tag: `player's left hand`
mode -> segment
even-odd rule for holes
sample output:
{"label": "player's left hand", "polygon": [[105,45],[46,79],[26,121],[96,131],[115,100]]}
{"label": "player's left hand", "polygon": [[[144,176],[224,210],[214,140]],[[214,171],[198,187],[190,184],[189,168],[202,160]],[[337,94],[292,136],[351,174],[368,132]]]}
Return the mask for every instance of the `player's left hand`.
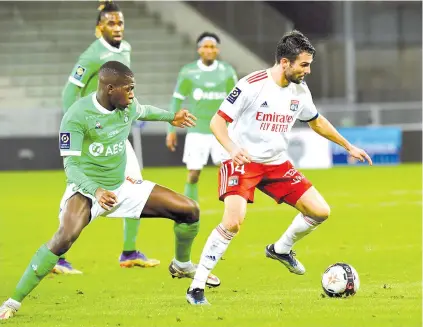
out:
{"label": "player's left hand", "polygon": [[372,165],[372,161],[370,157],[364,150],[359,148],[352,145],[350,149],[348,151],[351,156],[361,161],[361,162],[368,161],[369,165]]}
{"label": "player's left hand", "polygon": [[174,119],[171,123],[171,125],[182,128],[189,127],[193,127],[197,124],[194,122],[198,119],[187,110],[186,109],[182,109],[177,112],[176,113]]}

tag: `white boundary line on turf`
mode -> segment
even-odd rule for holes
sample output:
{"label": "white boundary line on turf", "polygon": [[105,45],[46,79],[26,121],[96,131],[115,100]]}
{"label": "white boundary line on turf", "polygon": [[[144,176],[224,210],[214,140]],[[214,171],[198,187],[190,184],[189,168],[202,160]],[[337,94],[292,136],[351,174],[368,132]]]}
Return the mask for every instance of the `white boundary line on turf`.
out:
{"label": "white boundary line on turf", "polygon": [[[404,189],[402,190],[396,190],[388,192],[380,192],[376,193],[374,192],[368,193],[369,195],[374,196],[388,196],[392,195],[397,196],[416,195],[418,194],[422,195],[422,190],[410,190]],[[322,196],[329,197],[351,197],[355,196],[354,193],[348,192],[339,192],[333,193],[329,192],[325,192]],[[216,198],[210,197],[200,197],[200,202],[204,202],[205,203],[217,199],[217,196]],[[360,195],[364,195],[367,193],[360,193]]]}
{"label": "white boundary line on turf", "polygon": [[[352,203],[344,205],[332,205],[331,208],[339,208],[343,207],[348,208],[377,207],[388,207],[407,206],[414,205],[418,206],[422,206],[422,201],[393,201],[391,202],[381,202],[363,205],[364,204],[360,204]],[[292,208],[288,206],[280,206],[274,205],[276,206],[258,207],[249,207],[247,210],[248,213],[260,212],[283,211],[287,211]],[[223,208],[221,209],[210,209],[201,211],[201,216],[206,215],[223,214]]]}

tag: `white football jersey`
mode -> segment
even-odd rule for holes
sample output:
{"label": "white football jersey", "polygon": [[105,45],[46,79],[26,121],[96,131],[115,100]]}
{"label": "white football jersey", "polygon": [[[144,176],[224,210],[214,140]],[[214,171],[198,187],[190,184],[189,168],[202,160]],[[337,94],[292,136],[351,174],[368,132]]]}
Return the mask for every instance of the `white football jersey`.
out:
{"label": "white football jersey", "polygon": [[[305,83],[297,84],[291,83],[286,87],[279,87],[272,77],[269,70],[263,70],[252,73],[241,79],[220,106],[218,114],[230,123],[228,128],[229,136],[235,144],[245,149],[251,156],[253,162],[268,164],[280,164],[289,159],[286,153],[288,144],[287,135],[297,119],[304,122],[308,122],[318,117],[318,113],[309,90]],[[224,160],[230,159],[229,154],[225,151]]]}

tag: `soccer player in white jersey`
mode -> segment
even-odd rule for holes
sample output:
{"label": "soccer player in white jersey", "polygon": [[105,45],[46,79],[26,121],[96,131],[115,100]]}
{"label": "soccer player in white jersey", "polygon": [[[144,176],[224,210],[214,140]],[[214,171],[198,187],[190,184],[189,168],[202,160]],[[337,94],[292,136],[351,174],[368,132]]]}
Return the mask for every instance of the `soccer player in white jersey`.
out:
{"label": "soccer player in white jersey", "polygon": [[315,54],[315,49],[307,38],[301,33],[295,30],[284,35],[277,45],[274,66],[266,70],[255,72],[241,79],[222,104],[210,123],[212,131],[227,152],[219,172],[219,198],[225,205],[222,221],[211,233],[204,247],[196,273],[186,295],[187,301],[195,305],[209,304],[204,295],[205,283],[209,274],[227,249],[232,238],[237,234],[246,214],[247,204],[254,202],[254,192],[256,188],[273,198],[278,204],[286,203],[300,211],[280,239],[265,248],[266,257],[280,261],[290,272],[300,275],[305,274],[305,268],[295,257],[292,248],[295,243],[311,232],[329,217],[330,208],[322,196],[302,174],[290,162],[287,155],[287,135],[297,119],[307,123],[316,133],[345,148],[353,158],[373,163],[365,151],[352,145],[338,133],[331,123],[318,113],[309,90],[303,80],[311,71],[310,67]]}

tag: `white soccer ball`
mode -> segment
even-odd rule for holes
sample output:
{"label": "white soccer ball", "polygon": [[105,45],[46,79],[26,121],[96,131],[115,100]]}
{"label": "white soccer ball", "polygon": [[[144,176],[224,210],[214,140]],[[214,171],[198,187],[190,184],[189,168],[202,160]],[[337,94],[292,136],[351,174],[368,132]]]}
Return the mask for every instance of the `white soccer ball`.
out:
{"label": "white soccer ball", "polygon": [[322,279],[322,286],[325,293],[327,295],[330,297],[345,297],[352,296],[358,291],[360,284],[359,276],[357,272],[351,265],[344,263],[335,263],[327,268],[323,274]]}

